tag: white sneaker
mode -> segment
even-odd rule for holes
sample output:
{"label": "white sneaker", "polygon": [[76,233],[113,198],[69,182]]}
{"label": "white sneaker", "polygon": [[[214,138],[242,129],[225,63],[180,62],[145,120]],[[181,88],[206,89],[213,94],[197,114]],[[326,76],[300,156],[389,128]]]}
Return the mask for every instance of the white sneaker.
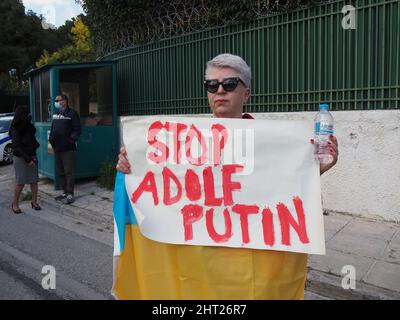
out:
{"label": "white sneaker", "polygon": [[55,200],[60,201],[67,197],[67,194],[64,193],[55,197]]}
{"label": "white sneaker", "polygon": [[74,202],[74,199],[72,195],[70,194],[69,194],[61,201],[65,204],[70,204]]}

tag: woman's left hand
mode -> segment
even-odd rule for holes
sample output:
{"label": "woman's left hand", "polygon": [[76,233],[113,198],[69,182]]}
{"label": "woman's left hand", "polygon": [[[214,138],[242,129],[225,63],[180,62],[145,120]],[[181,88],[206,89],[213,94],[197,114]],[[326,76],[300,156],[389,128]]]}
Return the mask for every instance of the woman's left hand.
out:
{"label": "woman's left hand", "polygon": [[[327,171],[334,166],[337,162],[339,153],[338,146],[338,142],[335,136],[331,135],[329,137],[330,141],[328,143],[328,154],[330,154],[333,158],[333,159],[330,163],[326,164],[320,164],[320,173],[321,175],[325,172]],[[314,140],[312,139],[311,138],[311,143],[314,144]]]}

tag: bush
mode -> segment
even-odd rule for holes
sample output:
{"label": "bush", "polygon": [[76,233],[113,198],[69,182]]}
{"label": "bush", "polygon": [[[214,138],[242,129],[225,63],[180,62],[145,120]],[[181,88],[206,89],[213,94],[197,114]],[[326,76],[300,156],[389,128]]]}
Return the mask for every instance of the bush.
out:
{"label": "bush", "polygon": [[109,190],[113,190],[114,188],[116,174],[117,172],[115,166],[116,168],[116,163],[115,163],[111,161],[107,161],[102,164],[102,165],[100,169],[99,176],[97,180],[98,185]]}

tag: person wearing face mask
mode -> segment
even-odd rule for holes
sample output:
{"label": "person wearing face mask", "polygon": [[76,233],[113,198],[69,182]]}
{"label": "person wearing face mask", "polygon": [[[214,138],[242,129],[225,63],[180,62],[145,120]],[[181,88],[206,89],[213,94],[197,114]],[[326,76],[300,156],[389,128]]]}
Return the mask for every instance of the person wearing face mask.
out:
{"label": "person wearing face mask", "polygon": [[60,200],[65,204],[71,204],[74,200],[75,162],[76,164],[77,150],[77,141],[81,133],[81,125],[79,116],[76,111],[69,107],[68,102],[68,98],[66,95],[62,94],[56,97],[55,102],[56,113],[53,117],[49,139],[55,153],[56,164],[61,186],[63,190],[62,194],[56,197],[56,200]]}
{"label": "person wearing face mask", "polygon": [[19,207],[19,199],[25,184],[30,184],[32,196],[31,207],[35,210],[41,210],[41,208],[37,201],[38,187],[38,163],[36,155],[36,151],[39,146],[39,144],[35,137],[36,129],[31,122],[32,118],[30,114],[29,109],[25,106],[20,106],[16,108],[14,117],[9,130],[9,134],[12,140],[14,158],[13,159],[15,174],[16,185],[12,205],[12,211],[16,214],[23,213]]}

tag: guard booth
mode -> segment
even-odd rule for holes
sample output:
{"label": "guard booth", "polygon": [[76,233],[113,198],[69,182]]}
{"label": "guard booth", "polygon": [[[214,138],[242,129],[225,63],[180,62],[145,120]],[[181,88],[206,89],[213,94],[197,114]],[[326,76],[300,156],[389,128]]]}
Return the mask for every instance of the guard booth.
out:
{"label": "guard booth", "polygon": [[54,101],[58,94],[66,94],[69,99],[69,106],[79,114],[82,127],[82,133],[77,144],[76,179],[98,176],[101,166],[108,161],[114,161],[118,153],[117,104],[117,92],[116,61],[103,61],[90,63],[49,64],[29,72],[30,96],[30,104],[33,121],[37,131],[36,135],[40,145],[37,154],[39,165],[39,174],[54,180],[56,190],[60,187],[56,167],[54,153],[48,141],[53,116],[56,112]]}

